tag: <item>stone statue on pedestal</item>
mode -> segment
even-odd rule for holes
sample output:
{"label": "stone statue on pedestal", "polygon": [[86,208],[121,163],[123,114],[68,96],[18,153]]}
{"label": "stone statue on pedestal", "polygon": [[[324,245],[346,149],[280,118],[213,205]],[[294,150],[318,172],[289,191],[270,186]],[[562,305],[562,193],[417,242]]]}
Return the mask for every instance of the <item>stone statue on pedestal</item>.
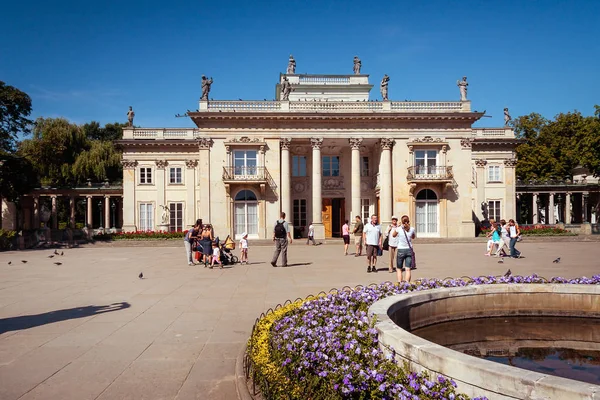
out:
{"label": "stone statue on pedestal", "polygon": [[170,213],[169,209],[167,206],[163,205],[159,206],[162,208],[161,223],[163,225],[169,225]]}
{"label": "stone statue on pedestal", "polygon": [[459,87],[460,93],[461,98],[459,99],[462,101],[467,101],[467,85],[468,87],[467,77],[465,76],[463,76],[462,81],[457,81],[457,86]]}
{"label": "stone statue on pedestal", "polygon": [[381,81],[380,87],[380,91],[382,96],[382,100],[385,101],[389,100],[388,99],[388,84],[390,79],[388,75],[386,74],[385,74]]}
{"label": "stone statue on pedestal", "polygon": [[282,96],[282,100],[287,101],[289,101],[289,96],[290,94],[293,90],[292,86],[287,77],[284,77],[283,80],[281,87],[282,87],[282,91],[283,95]]}
{"label": "stone statue on pedestal", "polygon": [[296,62],[293,56],[293,55],[290,54],[289,60],[286,73],[289,74],[295,74],[296,64]]}
{"label": "stone statue on pedestal", "polygon": [[202,81],[201,85],[202,91],[202,95],[201,100],[208,100],[208,96],[213,82],[212,76],[209,80],[205,75],[202,75]]}
{"label": "stone statue on pedestal", "polygon": [[354,58],[354,64],[353,71],[356,75],[360,74],[361,66],[361,61],[356,55]]}
{"label": "stone statue on pedestal", "polygon": [[129,111],[127,112],[128,122],[127,126],[129,127],[133,127],[133,122],[135,115],[134,111],[132,110],[132,106],[129,106]]}
{"label": "stone statue on pedestal", "polygon": [[504,123],[506,127],[511,120],[512,119],[509,113],[509,109],[508,108],[504,108]]}

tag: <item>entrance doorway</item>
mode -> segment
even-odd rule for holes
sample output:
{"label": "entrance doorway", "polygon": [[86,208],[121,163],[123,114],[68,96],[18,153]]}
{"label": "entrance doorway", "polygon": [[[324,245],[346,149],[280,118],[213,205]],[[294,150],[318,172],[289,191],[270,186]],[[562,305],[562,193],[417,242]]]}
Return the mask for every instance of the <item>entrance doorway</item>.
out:
{"label": "entrance doorway", "polygon": [[240,239],[243,233],[247,233],[250,238],[258,238],[258,203],[256,195],[251,190],[242,190],[235,196],[234,209],[234,236],[236,239]]}
{"label": "entrance doorway", "polygon": [[345,220],[345,198],[322,198],[322,219],[325,231],[325,238],[338,237],[342,237],[342,226]]}
{"label": "entrance doorway", "polygon": [[439,227],[438,220],[439,216],[438,207],[438,201],[436,193],[429,189],[419,191],[416,197],[416,231],[418,236],[423,237],[435,237],[439,236]]}

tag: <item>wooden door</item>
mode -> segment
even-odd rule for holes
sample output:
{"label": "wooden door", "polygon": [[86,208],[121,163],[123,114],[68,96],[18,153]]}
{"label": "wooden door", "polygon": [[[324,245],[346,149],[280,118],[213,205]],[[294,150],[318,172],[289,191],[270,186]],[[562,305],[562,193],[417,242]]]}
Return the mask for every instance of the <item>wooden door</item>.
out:
{"label": "wooden door", "polygon": [[332,202],[330,198],[322,198],[322,221],[324,226],[325,232],[325,238],[332,238]]}

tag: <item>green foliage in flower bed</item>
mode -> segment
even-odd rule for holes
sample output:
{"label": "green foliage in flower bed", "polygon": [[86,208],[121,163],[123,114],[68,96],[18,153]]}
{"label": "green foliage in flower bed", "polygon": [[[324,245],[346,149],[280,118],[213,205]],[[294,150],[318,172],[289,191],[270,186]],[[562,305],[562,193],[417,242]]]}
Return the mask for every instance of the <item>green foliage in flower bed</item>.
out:
{"label": "green foliage in flower bed", "polygon": [[[521,235],[526,236],[577,236],[577,234],[569,231],[565,229],[558,228],[554,226],[550,225],[536,225],[534,226],[520,226]],[[482,229],[480,235],[481,236],[485,237],[491,229]]]}
{"label": "green foliage in flower bed", "polygon": [[[491,276],[466,279],[424,279],[411,284],[399,284],[385,283],[330,293],[289,304],[268,314],[257,322],[248,343],[248,353],[253,370],[253,375],[265,399],[329,399],[333,400],[356,399],[467,400],[468,396],[458,393],[454,381],[440,376],[435,379],[424,373],[418,374],[408,370],[407,365],[398,363],[394,357],[385,355],[379,347],[375,321],[370,321],[367,315],[368,307],[379,300],[392,295],[438,288],[503,283],[520,283],[541,284],[548,281],[536,275],[497,277]],[[550,283],[600,284],[600,274],[589,278],[566,279],[558,277],[550,279]]]}
{"label": "green foliage in flower bed", "polygon": [[0,229],[0,251],[4,251],[9,250],[12,248],[12,243],[16,235],[16,231],[6,230]]}
{"label": "green foliage in flower bed", "polygon": [[187,231],[170,232],[168,231],[136,231],[134,232],[129,232],[107,233],[94,235],[93,239],[99,241],[122,240],[154,240],[177,239],[183,239]]}

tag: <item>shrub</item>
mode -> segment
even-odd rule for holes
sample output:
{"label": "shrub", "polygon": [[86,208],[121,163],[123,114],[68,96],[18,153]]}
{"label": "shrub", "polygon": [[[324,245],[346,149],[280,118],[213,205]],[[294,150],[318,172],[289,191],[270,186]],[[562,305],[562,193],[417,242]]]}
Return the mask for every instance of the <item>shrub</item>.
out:
{"label": "shrub", "polygon": [[175,239],[179,238],[183,239],[187,231],[179,231],[175,232],[165,231],[143,231],[127,232],[107,233],[94,235],[93,239],[98,241],[119,240],[154,240]]}
{"label": "shrub", "polygon": [[0,251],[4,251],[11,250],[13,246],[13,242],[16,236],[16,231],[0,229]]}

